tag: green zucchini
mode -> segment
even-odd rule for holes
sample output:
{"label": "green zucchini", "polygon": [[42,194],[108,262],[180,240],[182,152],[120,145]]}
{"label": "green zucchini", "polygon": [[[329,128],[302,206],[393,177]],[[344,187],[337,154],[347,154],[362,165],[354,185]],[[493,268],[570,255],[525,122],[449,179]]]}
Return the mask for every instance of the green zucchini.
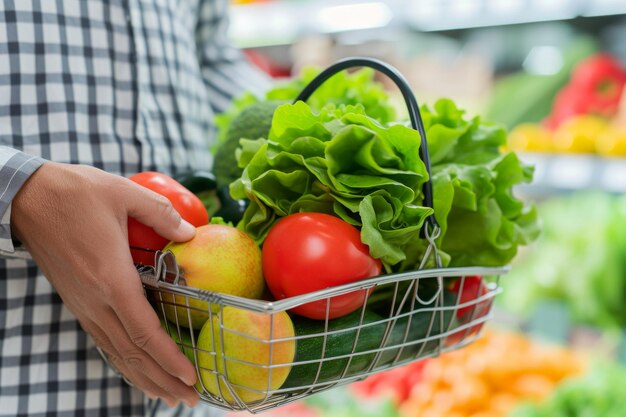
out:
{"label": "green zucchini", "polygon": [[[418,343],[406,346],[400,352],[400,347],[404,342],[409,343],[425,337],[431,327],[430,336],[434,336],[446,329],[453,315],[451,310],[444,313],[443,329],[440,321],[441,313],[433,315],[432,311],[419,311],[424,305],[415,305],[407,333],[407,326],[409,322],[408,315],[397,320],[394,325],[387,330],[389,321],[384,321],[386,317],[369,309],[365,310],[362,325],[370,325],[361,327],[356,344],[357,330],[353,328],[359,325],[361,314],[360,310],[343,317],[329,321],[327,332],[335,332],[327,335],[325,347],[323,337],[318,335],[326,331],[323,321],[306,319],[298,316],[291,317],[298,337],[295,360],[290,373],[282,388],[302,387],[316,383],[333,382],[342,377],[356,376],[367,372],[378,355],[373,351],[382,347],[386,331],[388,334],[384,347],[375,365],[375,369],[383,368],[391,364],[397,356],[399,361],[426,355],[434,352],[439,346],[439,340],[434,340],[424,343]],[[314,362],[301,364],[297,362],[320,360],[322,357],[328,360],[323,361],[318,373],[319,364]],[[446,306],[455,301],[447,293],[444,299]],[[351,360],[341,356],[353,354]],[[319,336],[305,337],[316,334]]]}

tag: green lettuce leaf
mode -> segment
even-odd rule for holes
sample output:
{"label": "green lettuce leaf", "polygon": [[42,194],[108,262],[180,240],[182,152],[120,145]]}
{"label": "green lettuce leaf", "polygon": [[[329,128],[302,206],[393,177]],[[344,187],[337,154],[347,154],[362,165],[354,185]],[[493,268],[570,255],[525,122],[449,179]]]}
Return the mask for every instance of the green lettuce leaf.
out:
{"label": "green lettuce leaf", "polygon": [[280,106],[275,112],[269,139],[258,147],[245,146],[241,148],[240,161],[248,161],[241,178],[230,186],[233,198],[248,198],[252,201],[239,225],[260,244],[278,217],[298,212],[321,212],[333,214],[360,228],[363,241],[369,246],[373,256],[380,258],[388,268],[406,259],[404,247],[418,238],[424,219],[434,211],[421,205],[421,189],[428,176],[424,165],[417,155],[420,144],[419,133],[402,125],[387,127],[366,115],[363,106],[327,106],[317,113],[306,103]]}
{"label": "green lettuce leaf", "polygon": [[432,164],[435,216],[442,230],[437,242],[440,249],[450,257],[449,266],[468,266],[472,265],[495,266],[507,264],[516,254],[519,246],[528,244],[538,236],[539,232],[536,210],[531,206],[527,206],[513,195],[512,189],[515,185],[532,181],[533,169],[523,164],[514,153],[503,154],[500,149],[506,142],[506,130],[496,125],[483,122],[477,117],[466,120],[462,111],[450,100],[439,100],[432,111],[425,106],[422,111]]}
{"label": "green lettuce leaf", "polygon": [[[394,108],[389,102],[388,96],[381,84],[374,81],[374,71],[369,68],[365,68],[352,73],[344,72],[336,74],[323,83],[311,96],[307,102],[313,109],[320,110],[328,104],[338,105],[361,105],[369,116],[384,124],[394,121],[396,117],[396,112]],[[234,119],[246,108],[261,101],[293,102],[304,88],[319,74],[320,70],[312,67],[308,67],[303,69],[300,75],[287,82],[276,85],[267,91],[264,96],[259,97],[247,92],[233,100],[230,106],[226,111],[215,116],[215,122],[217,130],[217,138],[210,148],[213,153],[225,142]]]}
{"label": "green lettuce leaf", "polygon": [[[393,113],[385,111],[383,90],[365,88],[371,83],[371,74],[366,71],[348,75],[337,75],[319,89],[308,103],[285,104],[275,110],[268,138],[253,141],[242,139],[237,155],[239,167],[244,168],[241,178],[230,185],[233,198],[248,198],[250,204],[239,226],[261,244],[272,226],[280,217],[299,212],[321,212],[335,215],[360,229],[362,241],[368,245],[372,256],[381,259],[387,271],[402,271],[416,269],[424,257],[429,243],[419,235],[425,219],[434,213],[442,231],[436,241],[445,266],[496,266],[508,264],[520,247],[534,240],[539,232],[536,210],[513,196],[512,187],[532,180],[533,168],[524,165],[515,154],[500,151],[506,141],[506,131],[499,126],[481,121],[478,117],[467,119],[451,100],[438,100],[432,109],[423,106],[422,111],[432,165],[434,208],[424,206],[422,187],[429,177],[419,155],[420,137],[417,131],[393,120]],[[296,83],[273,91],[267,98],[282,99],[300,91],[306,82],[302,78]],[[341,96],[341,100],[333,100],[332,95]],[[431,258],[426,265],[435,266]]]}

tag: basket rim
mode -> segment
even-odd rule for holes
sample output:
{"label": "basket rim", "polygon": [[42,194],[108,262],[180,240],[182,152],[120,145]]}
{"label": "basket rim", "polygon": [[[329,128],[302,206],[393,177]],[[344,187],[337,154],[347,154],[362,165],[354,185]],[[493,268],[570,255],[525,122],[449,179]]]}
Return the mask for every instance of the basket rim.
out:
{"label": "basket rim", "polygon": [[370,289],[380,285],[417,279],[458,277],[474,275],[489,276],[496,276],[505,274],[510,270],[510,266],[491,267],[476,266],[470,267],[435,268],[381,275],[296,296],[274,301],[250,299],[228,294],[213,292],[183,285],[179,285],[157,280],[153,273],[141,273],[142,283],[148,287],[179,295],[191,297],[201,301],[217,304],[223,307],[227,306],[240,308],[259,313],[276,313],[288,310],[302,304],[348,293],[354,291]]}

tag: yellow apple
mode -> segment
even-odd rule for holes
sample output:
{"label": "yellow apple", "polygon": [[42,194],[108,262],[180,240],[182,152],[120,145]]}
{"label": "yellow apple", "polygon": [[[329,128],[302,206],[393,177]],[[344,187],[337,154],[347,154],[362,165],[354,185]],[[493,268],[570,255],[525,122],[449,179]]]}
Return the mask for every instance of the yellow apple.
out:
{"label": "yellow apple", "polygon": [[[264,286],[261,251],[254,241],[244,232],[236,228],[225,225],[210,224],[196,228],[195,238],[183,243],[170,242],[163,250],[170,251],[175,255],[177,263],[183,275],[185,285],[213,292],[234,295],[246,298],[257,299],[263,295]],[[209,316],[209,303],[190,297],[162,293],[156,297],[163,303],[166,316],[171,322],[196,329],[200,329]]]}
{"label": "yellow apple", "polygon": [[[221,312],[205,323],[199,335],[197,356],[200,378],[205,389],[212,394],[220,396],[230,404],[236,404],[235,398],[231,392],[229,386],[241,401],[249,403],[263,399],[269,391],[280,388],[289,374],[294,359],[296,346],[293,323],[286,312],[270,313],[257,313],[233,307],[225,307]],[[226,375],[229,384],[225,383]]]}

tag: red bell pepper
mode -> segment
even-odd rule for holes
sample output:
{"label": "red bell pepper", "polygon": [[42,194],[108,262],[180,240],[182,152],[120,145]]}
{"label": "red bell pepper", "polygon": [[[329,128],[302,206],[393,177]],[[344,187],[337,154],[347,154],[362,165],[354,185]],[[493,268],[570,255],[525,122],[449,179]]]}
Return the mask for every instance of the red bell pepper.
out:
{"label": "red bell pepper", "polygon": [[573,70],[570,81],[555,97],[552,113],[545,122],[548,127],[555,128],[570,117],[581,114],[593,114],[609,118],[616,114],[624,87],[626,83],[626,71],[617,59],[607,53],[599,53],[580,62]]}

